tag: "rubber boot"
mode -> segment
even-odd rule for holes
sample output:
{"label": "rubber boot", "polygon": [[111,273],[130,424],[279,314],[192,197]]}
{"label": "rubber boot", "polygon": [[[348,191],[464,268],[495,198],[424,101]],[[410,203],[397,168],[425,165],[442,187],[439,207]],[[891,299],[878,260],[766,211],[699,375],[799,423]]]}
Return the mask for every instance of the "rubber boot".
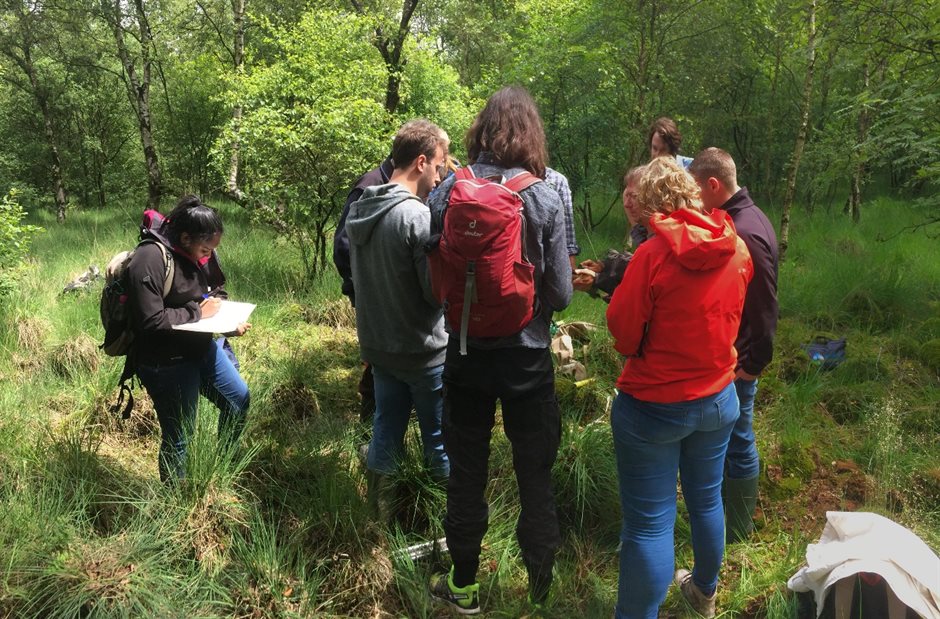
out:
{"label": "rubber boot", "polygon": [[758,494],[758,477],[746,479],[736,479],[724,478],[722,492],[724,501],[726,528],[726,543],[730,544],[746,540],[753,531],[753,516],[756,506]]}
{"label": "rubber boot", "polygon": [[386,524],[390,523],[394,517],[397,492],[397,487],[393,477],[367,469],[367,501],[374,518],[379,521]]}
{"label": "rubber boot", "polygon": [[529,601],[533,606],[542,607],[547,601],[553,580],[553,559],[549,559],[541,563],[535,564],[526,563],[529,585]]}

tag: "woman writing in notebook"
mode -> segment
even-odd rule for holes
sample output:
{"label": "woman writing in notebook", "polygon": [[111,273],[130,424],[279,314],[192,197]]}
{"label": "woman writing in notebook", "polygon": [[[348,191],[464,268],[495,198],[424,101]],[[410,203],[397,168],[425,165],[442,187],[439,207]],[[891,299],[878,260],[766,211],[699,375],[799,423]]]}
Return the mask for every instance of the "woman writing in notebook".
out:
{"label": "woman writing in notebook", "polygon": [[[205,205],[195,196],[184,196],[163,222],[142,232],[140,243],[127,268],[128,300],[135,337],[132,361],[137,375],[153,402],[161,428],[159,471],[162,480],[185,477],[187,439],[193,429],[200,392],[219,408],[219,445],[226,448],[235,444],[243,427],[250,400],[248,388],[238,371],[237,361],[224,336],[217,339],[210,333],[173,330],[173,326],[194,322],[216,315],[226,294],[224,287],[225,280],[216,253],[224,230],[218,211]],[[251,327],[244,322],[229,336],[241,336]]]}

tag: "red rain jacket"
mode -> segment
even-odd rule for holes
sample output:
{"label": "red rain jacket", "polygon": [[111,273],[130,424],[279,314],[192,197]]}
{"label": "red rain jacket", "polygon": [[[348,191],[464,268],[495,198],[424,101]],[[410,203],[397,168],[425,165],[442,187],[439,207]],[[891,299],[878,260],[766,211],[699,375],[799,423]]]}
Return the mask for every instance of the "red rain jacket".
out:
{"label": "red rain jacket", "polygon": [[746,289],[754,270],[746,245],[737,235],[730,216],[718,208],[707,214],[687,209],[680,209],[668,215],[654,214],[649,223],[656,235],[637,249],[620,285],[615,291],[606,313],[609,330],[616,340],[615,348],[628,357],[617,383],[618,388],[640,400],[662,403],[682,402],[713,395],[733,381],[737,357],[734,342],[738,332]]}

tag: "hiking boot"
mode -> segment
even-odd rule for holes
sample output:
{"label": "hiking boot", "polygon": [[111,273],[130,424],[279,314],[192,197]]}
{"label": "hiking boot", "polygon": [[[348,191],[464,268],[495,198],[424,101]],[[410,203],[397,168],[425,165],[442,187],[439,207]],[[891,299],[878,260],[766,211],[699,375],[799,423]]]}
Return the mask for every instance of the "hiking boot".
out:
{"label": "hiking boot", "polygon": [[465,615],[474,615],[480,613],[479,596],[479,582],[460,588],[456,587],[453,582],[453,567],[449,573],[435,575],[431,580],[429,588],[432,598],[446,603],[460,614]]}
{"label": "hiking boot", "polygon": [[710,596],[706,596],[692,581],[692,575],[690,571],[684,569],[676,570],[675,577],[675,581],[685,599],[693,609],[703,617],[708,619],[715,617],[716,613],[716,592]]}
{"label": "hiking boot", "polygon": [[534,608],[542,609],[546,604],[550,595],[553,578],[552,567],[537,569],[528,569],[529,593],[528,597],[530,605]]}

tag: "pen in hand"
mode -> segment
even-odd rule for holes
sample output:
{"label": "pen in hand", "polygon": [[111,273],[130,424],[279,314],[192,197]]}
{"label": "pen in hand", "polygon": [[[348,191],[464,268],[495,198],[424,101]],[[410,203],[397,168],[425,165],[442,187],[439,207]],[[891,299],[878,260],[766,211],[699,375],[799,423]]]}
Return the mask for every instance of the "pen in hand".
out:
{"label": "pen in hand", "polygon": [[211,293],[202,294],[203,300],[200,305],[202,318],[208,318],[214,316],[219,311],[221,304],[221,300],[216,297],[211,296]]}

